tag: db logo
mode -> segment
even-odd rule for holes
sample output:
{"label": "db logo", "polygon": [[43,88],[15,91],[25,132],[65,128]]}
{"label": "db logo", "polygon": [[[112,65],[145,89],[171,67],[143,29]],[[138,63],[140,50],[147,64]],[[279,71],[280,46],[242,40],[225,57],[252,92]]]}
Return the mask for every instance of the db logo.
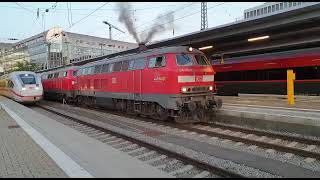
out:
{"label": "db logo", "polygon": [[196,82],[200,82],[203,81],[203,77],[201,76],[196,76]]}

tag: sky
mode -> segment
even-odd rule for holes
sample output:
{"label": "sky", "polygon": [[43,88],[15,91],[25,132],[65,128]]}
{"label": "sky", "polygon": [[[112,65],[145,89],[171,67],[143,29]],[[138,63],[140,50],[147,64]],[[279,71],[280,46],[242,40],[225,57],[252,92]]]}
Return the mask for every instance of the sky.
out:
{"label": "sky", "polygon": [[[101,37],[105,38],[109,38],[109,30],[107,25],[102,23],[102,21],[107,21],[126,33],[112,29],[112,39],[117,40],[136,43],[134,39],[128,32],[125,25],[118,20],[119,10],[116,2],[27,2],[0,2],[0,19],[1,25],[0,38],[0,42],[17,42],[8,40],[8,38],[15,38],[21,40],[42,32],[55,26],[59,26],[65,31]],[[201,26],[201,2],[130,2],[132,9],[130,12],[134,20],[134,24],[138,32],[138,34],[142,32],[148,32],[156,21],[158,15],[165,14],[172,11],[174,16],[173,27],[156,35],[152,40],[153,42],[186,34],[200,30]],[[263,2],[207,2],[208,24],[208,28],[230,23],[243,18],[243,10],[263,4]],[[39,7],[39,18],[36,14]],[[49,9],[49,12],[45,12],[45,9]]]}

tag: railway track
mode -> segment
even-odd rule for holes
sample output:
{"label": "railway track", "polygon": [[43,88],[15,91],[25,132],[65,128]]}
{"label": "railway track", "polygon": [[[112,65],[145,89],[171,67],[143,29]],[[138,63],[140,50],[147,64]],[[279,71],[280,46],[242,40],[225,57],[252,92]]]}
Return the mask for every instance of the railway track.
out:
{"label": "railway track", "polygon": [[[159,168],[164,168],[166,172],[165,166],[170,168],[173,164],[177,164],[174,169],[168,173],[177,177],[182,177],[180,175],[188,171],[192,170],[195,174],[191,177],[232,177],[243,178],[244,176],[228,170],[203,162],[197,160],[182,154],[163,148],[154,144],[148,143],[126,135],[113,131],[107,129],[96,125],[89,122],[66,115],[44,107],[40,105],[36,106],[46,111],[62,117],[66,120],[60,121],[60,122],[102,142],[107,143],[115,148],[127,153],[132,156],[144,161]],[[159,165],[156,161],[160,161],[165,162]]]}
{"label": "railway track", "polygon": [[[109,113],[121,116],[138,119],[142,121],[155,123],[160,125],[178,129],[183,130],[186,132],[192,132],[212,137],[220,138],[220,139],[233,141],[236,143],[242,143],[259,147],[264,148],[270,152],[274,150],[286,153],[283,155],[289,158],[295,155],[305,157],[308,161],[312,162],[316,160],[320,160],[320,141],[312,139],[292,136],[259,130],[256,130],[244,128],[225,125],[214,123],[197,123],[193,125],[186,125],[178,124],[170,122],[162,122],[157,120],[149,119],[151,118],[138,117],[131,115],[123,114],[119,112],[111,111],[107,111]],[[106,113],[105,110],[91,109],[98,112]]]}

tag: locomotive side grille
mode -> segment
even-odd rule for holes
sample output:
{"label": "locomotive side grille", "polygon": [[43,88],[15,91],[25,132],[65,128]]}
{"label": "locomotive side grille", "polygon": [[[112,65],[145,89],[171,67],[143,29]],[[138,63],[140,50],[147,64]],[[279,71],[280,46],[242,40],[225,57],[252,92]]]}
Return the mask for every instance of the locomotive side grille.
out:
{"label": "locomotive side grille", "polygon": [[187,91],[184,93],[196,93],[205,92],[209,92],[210,90],[210,86],[198,86],[194,87],[194,86],[192,87],[186,87]]}

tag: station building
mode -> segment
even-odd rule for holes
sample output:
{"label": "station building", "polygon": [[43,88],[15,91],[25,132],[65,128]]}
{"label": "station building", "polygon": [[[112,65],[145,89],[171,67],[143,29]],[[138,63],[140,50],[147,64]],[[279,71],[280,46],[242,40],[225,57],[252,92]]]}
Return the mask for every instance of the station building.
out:
{"label": "station building", "polygon": [[106,55],[131,49],[138,47],[138,44],[98,37],[86,35],[63,31],[62,28],[56,27],[49,30],[12,44],[3,44],[3,49],[0,44],[0,67],[3,67],[5,71],[13,70],[18,62],[30,62],[38,65],[39,69],[47,69],[68,64],[72,62],[80,61],[91,58]]}
{"label": "station building", "polygon": [[251,8],[244,11],[244,19],[246,20],[259,18],[263,17],[280,13],[309,6],[317,4],[319,4],[320,2],[267,2],[263,4],[262,5]]}

